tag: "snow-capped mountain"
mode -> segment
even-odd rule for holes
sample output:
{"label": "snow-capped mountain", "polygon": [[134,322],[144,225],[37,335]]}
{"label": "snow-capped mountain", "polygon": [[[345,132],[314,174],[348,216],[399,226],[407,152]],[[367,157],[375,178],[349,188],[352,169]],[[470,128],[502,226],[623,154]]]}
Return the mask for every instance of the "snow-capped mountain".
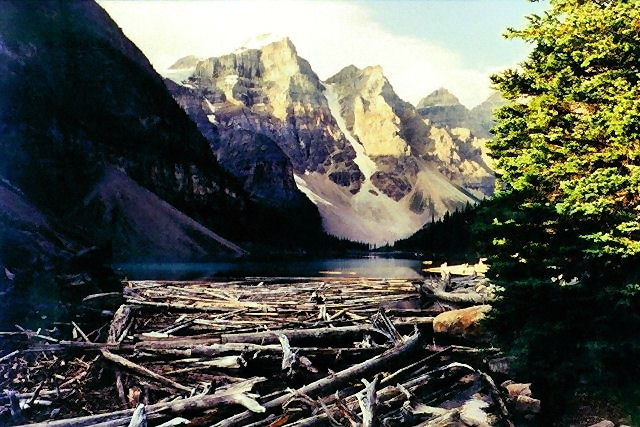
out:
{"label": "snow-capped mountain", "polygon": [[[246,189],[275,203],[286,203],[292,193],[291,182],[316,205],[322,216],[325,230],[340,237],[377,244],[381,244],[409,236],[428,221],[456,208],[491,193],[494,176],[482,157],[482,147],[468,130],[452,130],[424,119],[413,106],[398,97],[380,67],[359,68],[348,66],[332,77],[322,82],[305,59],[301,58],[289,38],[277,39],[264,35],[228,55],[200,60],[190,57],[181,58],[166,74],[167,85],[177,101],[196,122],[223,166],[241,179]],[[276,163],[281,166],[256,167]]]}

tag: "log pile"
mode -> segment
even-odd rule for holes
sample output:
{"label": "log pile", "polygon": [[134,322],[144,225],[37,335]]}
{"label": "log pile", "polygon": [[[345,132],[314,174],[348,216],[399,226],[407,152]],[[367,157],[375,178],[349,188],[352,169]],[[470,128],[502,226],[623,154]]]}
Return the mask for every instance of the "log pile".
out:
{"label": "log pile", "polygon": [[[449,301],[432,292],[438,280],[418,281],[351,278],[313,279],[252,278],[230,282],[177,282],[141,281],[125,283],[124,302],[115,312],[109,324],[94,326],[86,319],[77,319],[47,331],[18,330],[1,333],[0,372],[0,425],[115,426],[177,425],[252,426],[376,425],[469,426],[508,425],[530,418],[540,407],[527,386],[508,381],[505,368],[507,362],[497,349],[464,334],[434,333],[434,320],[472,302]],[[476,292],[477,279],[460,278],[455,293]],[[452,285],[450,281],[436,287],[441,294],[451,293]]]}

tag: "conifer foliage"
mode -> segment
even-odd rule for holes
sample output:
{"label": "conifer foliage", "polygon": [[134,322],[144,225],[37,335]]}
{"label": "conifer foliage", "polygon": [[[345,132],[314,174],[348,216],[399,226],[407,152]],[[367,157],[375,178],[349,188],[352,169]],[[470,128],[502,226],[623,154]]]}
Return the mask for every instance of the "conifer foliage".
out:
{"label": "conifer foliage", "polygon": [[519,358],[515,366],[538,383],[549,411],[562,408],[581,389],[617,397],[638,408],[638,380],[640,280],[640,0],[551,0],[550,10],[541,16],[529,16],[527,28],[508,31],[507,36],[534,44],[532,54],[516,69],[511,69],[493,77],[494,83],[510,102],[496,112],[495,138],[488,144],[499,170],[501,188],[494,202],[479,209],[477,227],[491,259],[493,280],[504,288],[489,323],[501,343]]}

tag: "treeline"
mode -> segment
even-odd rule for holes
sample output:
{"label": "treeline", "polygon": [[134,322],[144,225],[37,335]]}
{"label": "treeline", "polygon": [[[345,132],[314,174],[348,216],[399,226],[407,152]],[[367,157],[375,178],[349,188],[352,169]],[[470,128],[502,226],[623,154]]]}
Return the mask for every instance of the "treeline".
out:
{"label": "treeline", "polygon": [[423,258],[438,262],[442,261],[453,262],[465,262],[477,258],[479,253],[474,245],[475,238],[472,229],[477,212],[477,208],[468,203],[464,208],[455,211],[451,213],[447,212],[442,218],[427,224],[409,238],[395,242],[393,246],[384,248],[381,250],[394,250],[420,253]]}

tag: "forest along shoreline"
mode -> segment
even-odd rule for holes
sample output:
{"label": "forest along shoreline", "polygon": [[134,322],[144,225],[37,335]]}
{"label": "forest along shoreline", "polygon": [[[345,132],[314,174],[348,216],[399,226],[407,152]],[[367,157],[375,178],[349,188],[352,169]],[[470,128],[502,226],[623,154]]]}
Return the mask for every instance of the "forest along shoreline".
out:
{"label": "forest along shoreline", "polygon": [[[425,267],[430,276],[424,279],[314,278],[249,278],[231,281],[127,281],[123,292],[92,295],[84,299],[85,315],[57,325],[55,329],[33,331],[21,328],[1,333],[10,352],[2,356],[0,371],[2,395],[2,423],[16,424],[140,426],[151,425],[263,425],[296,426],[358,423],[367,426],[377,423],[437,426],[451,421],[464,425],[526,425],[534,422],[541,403],[531,395],[530,384],[520,384],[507,377],[509,360],[489,343],[480,321],[490,310],[495,288],[483,277],[487,267],[482,261],[474,265]],[[113,317],[104,323],[96,322],[95,312],[113,311]]]}

